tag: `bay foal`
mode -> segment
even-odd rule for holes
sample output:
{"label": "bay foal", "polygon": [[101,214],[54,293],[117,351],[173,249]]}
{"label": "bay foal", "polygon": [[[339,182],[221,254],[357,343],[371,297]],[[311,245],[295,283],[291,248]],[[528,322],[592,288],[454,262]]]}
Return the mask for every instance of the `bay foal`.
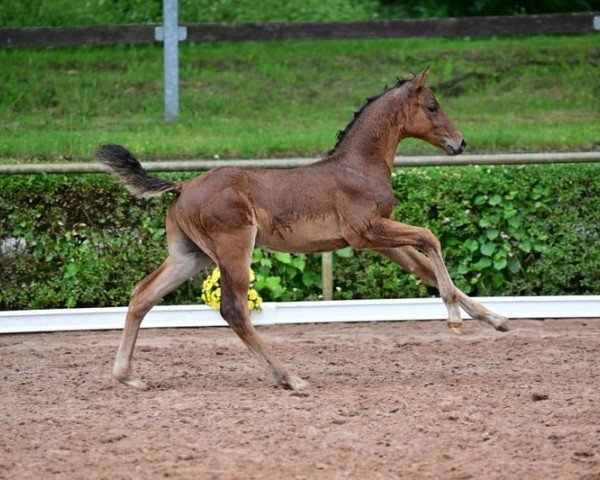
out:
{"label": "bay foal", "polygon": [[397,145],[405,137],[416,137],[441,148],[449,155],[461,154],[467,145],[465,139],[443,112],[433,92],[424,85],[428,70],[408,80],[403,80],[367,102],[344,131],[338,133],[338,143],[325,159],[310,165],[290,170],[271,170],[222,166],[196,178],[175,183],[149,176],[129,151],[117,145],[103,145],[97,152],[98,160],[108,166],[134,195],[145,197],[174,192],[177,196],[166,217],[169,256],[162,265],[138,284],[133,291],[113,372],[114,377],[126,385],[143,388],[145,384],[133,375],[131,364],[133,349],[143,317],[161,298],[214,262],[221,270],[221,315],[278,383],[286,388],[297,389],[305,385],[301,379],[292,375],[272,354],[251,323],[247,300],[250,264],[254,247],[297,253],[325,252],[345,247],[374,250],[438,287],[448,312],[448,326],[458,334],[461,326],[460,304],[473,318],[485,321],[501,332],[510,329],[507,319],[490,311],[467,296],[455,287],[444,264],[439,241],[428,229],[391,220],[395,200],[390,180]]}

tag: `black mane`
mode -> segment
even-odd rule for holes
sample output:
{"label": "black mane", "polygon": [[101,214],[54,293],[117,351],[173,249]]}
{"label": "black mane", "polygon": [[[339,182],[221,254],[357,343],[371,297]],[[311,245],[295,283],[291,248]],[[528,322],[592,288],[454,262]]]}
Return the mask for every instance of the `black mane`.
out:
{"label": "black mane", "polygon": [[391,87],[385,86],[383,91],[379,94],[375,96],[367,98],[365,103],[355,112],[353,117],[344,130],[339,130],[336,136],[337,138],[337,142],[333,148],[327,152],[327,155],[332,155],[337,149],[346,136],[354,125],[357,120],[367,107],[374,102],[390,91],[401,86],[409,80],[405,79],[397,79],[397,83]]}

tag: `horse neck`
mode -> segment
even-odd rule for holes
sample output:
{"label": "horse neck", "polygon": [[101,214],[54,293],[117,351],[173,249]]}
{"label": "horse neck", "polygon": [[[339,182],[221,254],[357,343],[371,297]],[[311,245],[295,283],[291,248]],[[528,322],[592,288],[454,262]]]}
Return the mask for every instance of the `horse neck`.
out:
{"label": "horse neck", "polygon": [[398,101],[388,94],[383,96],[367,108],[361,115],[336,150],[343,156],[346,162],[351,164],[355,168],[363,168],[383,170],[389,176],[392,170],[396,151],[399,143],[404,136],[404,129],[406,122],[408,106],[403,102],[400,109]]}

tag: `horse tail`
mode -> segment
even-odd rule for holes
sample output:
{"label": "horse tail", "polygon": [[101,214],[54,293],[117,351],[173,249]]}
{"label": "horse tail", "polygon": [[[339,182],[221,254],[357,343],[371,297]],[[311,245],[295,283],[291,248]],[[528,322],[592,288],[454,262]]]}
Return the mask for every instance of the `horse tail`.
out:
{"label": "horse tail", "polygon": [[167,192],[180,192],[180,185],[167,180],[151,177],[142,166],[138,160],[124,147],[117,145],[101,145],[96,152],[96,157],[99,162],[107,166],[124,184],[127,189],[133,194],[138,197],[148,197],[157,196]]}

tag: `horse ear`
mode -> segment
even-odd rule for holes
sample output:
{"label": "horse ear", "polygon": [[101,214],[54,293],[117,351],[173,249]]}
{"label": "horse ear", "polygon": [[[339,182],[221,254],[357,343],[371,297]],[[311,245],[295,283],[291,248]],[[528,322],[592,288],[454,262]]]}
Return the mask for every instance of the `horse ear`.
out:
{"label": "horse ear", "polygon": [[425,81],[429,73],[430,66],[427,66],[420,74],[416,75],[413,81],[415,91],[419,89],[424,86]]}

